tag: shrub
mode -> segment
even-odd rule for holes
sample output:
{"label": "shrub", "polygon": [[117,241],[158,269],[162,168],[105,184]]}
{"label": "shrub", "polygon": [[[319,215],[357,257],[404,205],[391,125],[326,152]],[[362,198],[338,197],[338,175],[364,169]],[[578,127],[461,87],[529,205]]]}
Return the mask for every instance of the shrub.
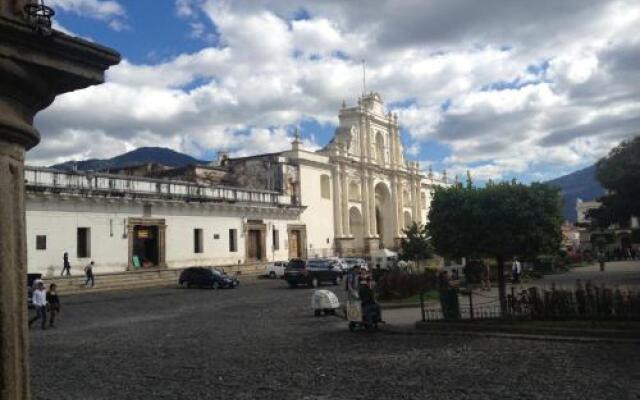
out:
{"label": "shrub", "polygon": [[410,273],[399,271],[389,271],[384,273],[377,281],[377,289],[378,295],[381,300],[395,300],[404,299],[419,294],[421,290],[423,291],[435,289],[436,285],[436,271],[427,269],[420,273]]}

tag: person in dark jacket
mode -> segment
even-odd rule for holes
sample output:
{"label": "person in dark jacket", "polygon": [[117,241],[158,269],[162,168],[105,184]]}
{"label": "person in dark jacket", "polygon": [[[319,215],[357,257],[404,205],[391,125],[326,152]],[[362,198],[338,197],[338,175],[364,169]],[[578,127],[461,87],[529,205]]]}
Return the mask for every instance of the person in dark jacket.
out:
{"label": "person in dark jacket", "polygon": [[70,273],[70,268],[71,268],[68,257],[68,253],[66,252],[64,252],[63,259],[63,268],[61,274],[61,276],[64,276],[66,271],[66,275],[68,278],[71,274]]}
{"label": "person in dark jacket", "polygon": [[362,309],[362,314],[364,318],[368,325],[372,326],[381,320],[381,314],[379,305],[376,303],[374,293],[371,287],[371,277],[366,277],[364,282],[359,285],[358,294],[360,298]]}
{"label": "person in dark jacket", "polygon": [[85,268],[85,277],[86,275],[85,287],[89,287],[89,281],[90,283],[91,281],[91,285],[90,287],[93,288],[95,283],[93,270],[94,266],[94,261],[91,261]]}
{"label": "person in dark jacket", "polygon": [[54,323],[56,314],[60,312],[60,303],[58,295],[56,289],[56,284],[52,283],[50,286],[46,296],[47,302],[49,306],[49,316],[50,314],[49,323],[49,327],[54,327]]}

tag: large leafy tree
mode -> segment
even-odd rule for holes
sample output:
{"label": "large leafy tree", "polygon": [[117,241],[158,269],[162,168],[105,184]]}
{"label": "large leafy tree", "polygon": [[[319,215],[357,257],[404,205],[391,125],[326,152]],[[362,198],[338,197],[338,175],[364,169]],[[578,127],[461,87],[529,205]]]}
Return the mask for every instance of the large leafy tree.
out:
{"label": "large leafy tree", "polygon": [[633,139],[625,141],[610,151],[609,155],[599,160],[596,165],[596,177],[607,191],[606,195],[601,198],[602,206],[591,213],[591,217],[601,228],[605,228],[614,223],[628,223],[632,216],[640,216],[640,136]]}
{"label": "large leafy tree", "polygon": [[542,184],[534,183],[529,186],[515,182],[494,184],[490,182],[483,188],[475,187],[469,182],[466,186],[459,184],[449,188],[439,188],[435,191],[430,210],[428,227],[436,253],[450,257],[483,257],[494,258],[498,265],[500,307],[504,312],[506,308],[506,296],[504,275],[505,263],[513,257],[529,258],[541,254],[556,252],[559,248],[562,236],[561,231],[562,218],[560,193],[558,189]]}

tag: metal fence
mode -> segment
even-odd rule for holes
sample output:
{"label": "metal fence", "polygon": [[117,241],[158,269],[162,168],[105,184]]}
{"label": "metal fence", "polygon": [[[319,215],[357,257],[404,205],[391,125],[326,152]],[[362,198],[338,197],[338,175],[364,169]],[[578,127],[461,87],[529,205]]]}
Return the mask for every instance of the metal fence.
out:
{"label": "metal fence", "polygon": [[422,313],[424,321],[449,320],[475,320],[498,319],[541,320],[640,320],[640,292],[602,287],[589,286],[573,290],[543,290],[536,287],[532,287],[519,293],[512,293],[507,296],[506,306],[503,312],[498,303],[473,305],[472,296],[459,296],[457,290],[453,289],[449,294],[441,294],[440,307],[422,307]]}

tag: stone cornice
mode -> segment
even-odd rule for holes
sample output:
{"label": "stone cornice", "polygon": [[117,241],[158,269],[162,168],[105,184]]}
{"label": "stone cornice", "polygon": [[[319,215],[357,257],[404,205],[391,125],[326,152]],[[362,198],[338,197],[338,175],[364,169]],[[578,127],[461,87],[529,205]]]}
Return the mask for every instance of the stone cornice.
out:
{"label": "stone cornice", "polygon": [[204,208],[237,213],[241,214],[249,212],[259,213],[269,215],[279,215],[294,218],[298,217],[307,207],[299,205],[271,205],[242,202],[220,202],[192,200],[182,200],[154,198],[136,197],[129,196],[123,197],[114,197],[106,195],[92,195],[72,193],[36,192],[27,190],[26,195],[26,199],[36,199],[50,201],[58,200],[61,201],[67,201],[74,200],[83,202],[90,201],[95,203],[102,202],[106,202],[112,204],[115,202],[121,203],[150,204],[160,204],[170,206],[178,206],[196,208]]}

